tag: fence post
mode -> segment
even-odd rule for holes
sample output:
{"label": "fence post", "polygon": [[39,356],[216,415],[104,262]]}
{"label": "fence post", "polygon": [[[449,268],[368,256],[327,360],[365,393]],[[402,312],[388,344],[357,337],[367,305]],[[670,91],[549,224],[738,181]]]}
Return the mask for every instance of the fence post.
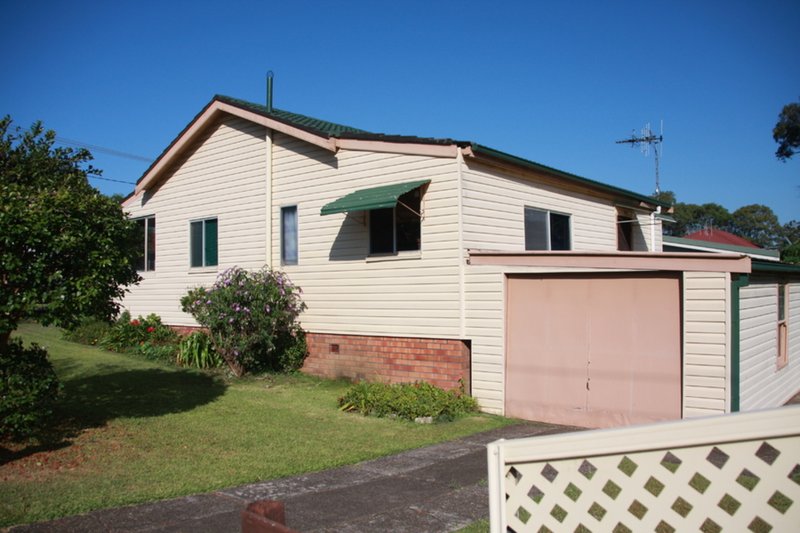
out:
{"label": "fence post", "polygon": [[502,445],[504,438],[487,445],[488,482],[489,494],[490,528],[490,533],[500,533],[506,531],[506,520],[504,507],[505,499],[505,493],[503,485],[503,472],[504,468],[503,449]]}

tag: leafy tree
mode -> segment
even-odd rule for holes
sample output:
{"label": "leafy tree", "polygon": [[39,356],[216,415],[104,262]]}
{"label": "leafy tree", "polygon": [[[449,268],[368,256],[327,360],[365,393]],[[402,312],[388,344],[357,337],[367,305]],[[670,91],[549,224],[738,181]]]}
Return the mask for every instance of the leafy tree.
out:
{"label": "leafy tree", "polygon": [[785,162],[800,150],[800,103],[791,103],[784,106],[779,116],[779,120],[773,130],[773,138],[779,145],[776,151],[776,157]]}
{"label": "leafy tree", "polygon": [[674,206],[676,203],[676,196],[674,192],[666,190],[667,191],[660,191],[652,195],[654,199],[667,203]]}
{"label": "leafy tree", "polygon": [[746,238],[758,246],[765,248],[777,248],[781,243],[781,236],[783,229],[772,209],[767,206],[758,204],[751,204],[737,209],[732,215],[732,231],[736,234]]}
{"label": "leafy tree", "polygon": [[54,147],[55,131],[45,131],[39,121],[26,131],[12,125],[11,117],[6,116],[0,122],[0,269],[0,353],[7,353],[10,334],[22,319],[32,318],[44,323],[67,327],[76,324],[82,316],[112,317],[119,309],[114,300],[124,295],[124,286],[139,281],[134,264],[137,253],[135,225],[123,214],[120,205],[89,185],[88,177],[101,173],[87,164],[92,158],[88,151]]}
{"label": "leafy tree", "polygon": [[703,205],[682,203],[679,202],[674,204],[674,210],[673,217],[676,222],[665,226],[665,232],[670,235],[677,236],[682,236],[707,227],[713,227],[721,229],[725,229],[731,225],[732,216],[725,207],[715,203],[707,203]]}
{"label": "leafy tree", "polygon": [[800,221],[794,220],[784,223],[782,234],[783,241],[781,248],[781,260],[790,263],[800,263]]}

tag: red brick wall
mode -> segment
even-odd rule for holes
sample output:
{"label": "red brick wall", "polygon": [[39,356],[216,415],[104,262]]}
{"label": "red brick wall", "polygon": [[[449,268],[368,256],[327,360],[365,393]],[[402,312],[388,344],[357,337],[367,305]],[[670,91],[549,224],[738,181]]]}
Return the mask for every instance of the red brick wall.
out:
{"label": "red brick wall", "polygon": [[470,348],[468,342],[463,340],[323,334],[308,332],[307,339],[309,353],[302,370],[306,373],[322,377],[397,383],[424,381],[446,389],[459,388],[459,379],[463,379],[467,392],[470,393]]}
{"label": "red brick wall", "polygon": [[207,331],[206,328],[201,327],[197,326],[182,326],[170,325],[169,327],[178,334],[182,336],[186,336],[194,332],[203,330]]}

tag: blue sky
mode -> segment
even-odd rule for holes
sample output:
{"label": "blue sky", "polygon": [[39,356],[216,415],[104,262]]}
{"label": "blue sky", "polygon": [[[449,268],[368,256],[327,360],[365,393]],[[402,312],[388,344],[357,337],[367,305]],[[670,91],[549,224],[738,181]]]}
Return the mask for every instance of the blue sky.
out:
{"label": "blue sky", "polygon": [[[783,104],[800,100],[800,69],[796,68],[800,1],[651,2],[478,2],[468,1],[337,2],[141,1],[131,2],[3,2],[0,111],[26,127],[37,118],[66,138],[154,159],[216,93],[263,103],[266,71],[275,71],[275,107],[379,132],[453,138],[478,142],[540,163],[641,193],[654,191],[654,159],[616,142],[649,123],[655,128],[664,120],[661,188],[674,191],[679,201],[695,203],[717,202],[732,210],[754,202],[771,206],[783,223],[800,217],[800,155],[784,164],[777,160],[771,133]],[[107,178],[134,182],[148,163],[95,152],[96,164]],[[93,183],[105,193],[129,192],[133,185],[98,180]]]}

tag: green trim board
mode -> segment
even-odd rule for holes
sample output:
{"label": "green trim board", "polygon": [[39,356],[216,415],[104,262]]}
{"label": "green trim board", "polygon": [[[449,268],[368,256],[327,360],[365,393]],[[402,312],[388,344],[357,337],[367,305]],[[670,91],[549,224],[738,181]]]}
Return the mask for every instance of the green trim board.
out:
{"label": "green trim board", "polygon": [[749,274],[742,274],[731,281],[731,370],[731,392],[730,396],[731,400],[730,407],[730,412],[738,412],[740,409],[740,343],[740,334],[741,330],[740,317],[740,289],[749,285],[750,279]]}
{"label": "green trim board", "polygon": [[400,196],[414,189],[427,184],[432,180],[427,179],[381,186],[357,190],[323,206],[321,210],[321,215],[326,215],[345,212],[363,211],[395,207]]}

